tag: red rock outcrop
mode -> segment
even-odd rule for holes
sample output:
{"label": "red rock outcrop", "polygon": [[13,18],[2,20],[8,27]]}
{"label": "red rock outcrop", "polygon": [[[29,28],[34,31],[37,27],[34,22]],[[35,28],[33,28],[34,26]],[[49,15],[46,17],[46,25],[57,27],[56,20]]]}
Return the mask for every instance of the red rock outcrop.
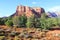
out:
{"label": "red rock outcrop", "polygon": [[16,12],[11,16],[19,16],[24,14],[28,17],[30,17],[33,13],[36,17],[40,17],[43,12],[44,14],[45,10],[42,8],[38,7],[34,8],[26,6],[25,6],[19,5],[21,6],[17,6]]}

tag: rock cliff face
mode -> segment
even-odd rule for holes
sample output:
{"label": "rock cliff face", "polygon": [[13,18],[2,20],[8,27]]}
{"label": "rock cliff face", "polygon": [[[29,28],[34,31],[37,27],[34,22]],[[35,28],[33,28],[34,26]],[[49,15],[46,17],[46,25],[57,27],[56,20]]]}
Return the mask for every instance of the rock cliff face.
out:
{"label": "rock cliff face", "polygon": [[36,17],[40,17],[42,13],[45,13],[45,10],[44,9],[39,7],[33,8],[26,6],[25,6],[19,5],[21,6],[17,6],[16,12],[11,16],[20,16],[24,14],[28,17],[30,17],[33,13]]}

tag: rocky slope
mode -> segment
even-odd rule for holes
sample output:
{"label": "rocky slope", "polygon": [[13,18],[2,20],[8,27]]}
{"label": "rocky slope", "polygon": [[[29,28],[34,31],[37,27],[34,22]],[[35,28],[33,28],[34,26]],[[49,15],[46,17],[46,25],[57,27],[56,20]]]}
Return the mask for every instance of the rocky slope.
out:
{"label": "rocky slope", "polygon": [[24,6],[20,5],[21,6],[17,6],[16,12],[12,15],[10,16],[19,16],[24,14],[28,17],[30,17],[33,13],[36,17],[40,17],[43,12],[44,14],[45,10],[43,8],[37,7],[33,8],[33,7]]}

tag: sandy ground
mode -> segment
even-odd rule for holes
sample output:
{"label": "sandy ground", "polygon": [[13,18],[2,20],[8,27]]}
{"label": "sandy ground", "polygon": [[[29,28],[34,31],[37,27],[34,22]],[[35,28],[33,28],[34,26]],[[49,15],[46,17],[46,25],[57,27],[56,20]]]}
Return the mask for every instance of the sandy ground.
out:
{"label": "sandy ground", "polygon": [[[52,30],[51,32],[51,30],[47,32],[45,37],[39,40],[44,40],[42,39],[47,40],[60,40],[60,30]],[[38,35],[40,38],[41,33],[40,35],[41,32],[37,31],[38,30],[31,28],[33,29],[26,28],[28,29],[24,28],[17,28],[16,31],[21,32],[24,30],[26,31],[26,29],[28,33],[31,32],[36,32],[32,35],[36,36],[34,35]],[[8,27],[3,25],[2,27],[0,24],[0,28],[6,29],[10,28]]]}

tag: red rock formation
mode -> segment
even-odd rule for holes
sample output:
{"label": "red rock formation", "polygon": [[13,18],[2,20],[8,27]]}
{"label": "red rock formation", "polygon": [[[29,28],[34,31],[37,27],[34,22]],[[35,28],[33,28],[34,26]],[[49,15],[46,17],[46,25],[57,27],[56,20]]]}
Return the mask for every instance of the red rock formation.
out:
{"label": "red rock formation", "polygon": [[24,14],[28,17],[30,17],[33,13],[36,17],[40,17],[43,12],[44,14],[45,10],[44,9],[39,7],[33,8],[26,6],[19,5],[21,6],[17,6],[17,8],[15,14],[11,15],[14,16],[19,16]]}

